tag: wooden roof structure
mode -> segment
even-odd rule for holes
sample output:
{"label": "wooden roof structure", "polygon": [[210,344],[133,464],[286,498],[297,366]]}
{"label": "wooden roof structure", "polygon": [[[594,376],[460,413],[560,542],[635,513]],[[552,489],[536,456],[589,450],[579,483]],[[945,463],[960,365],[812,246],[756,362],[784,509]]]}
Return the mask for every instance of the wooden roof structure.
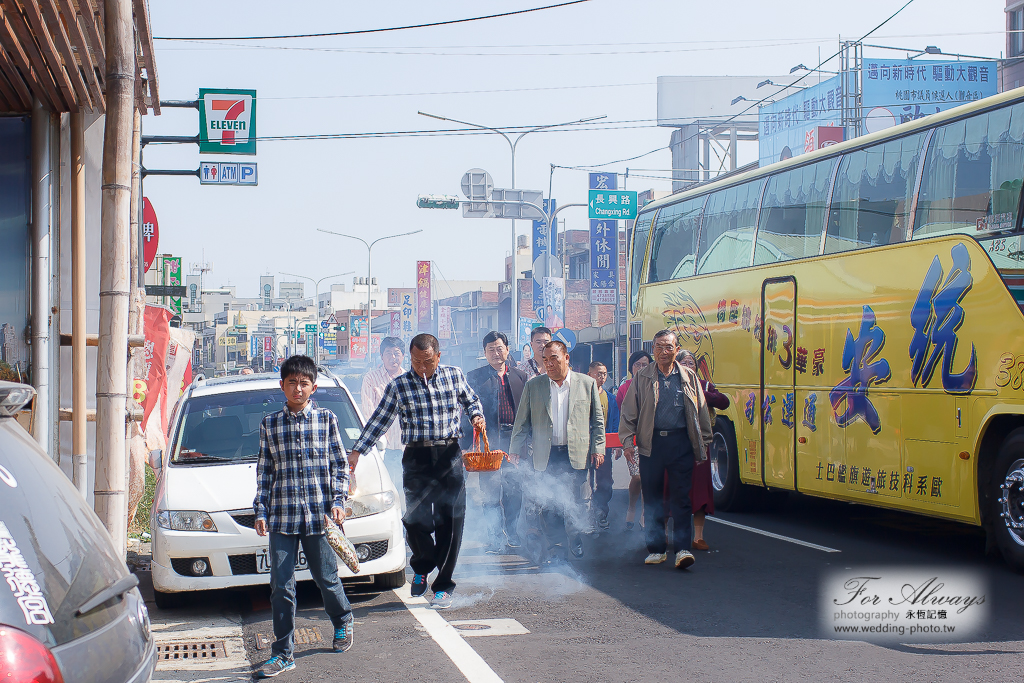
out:
{"label": "wooden roof structure", "polygon": [[[54,112],[76,112],[89,109],[105,112],[105,75],[104,0],[0,0],[0,114],[30,112],[34,98],[39,98],[44,108]],[[151,107],[156,115],[160,113],[158,76],[155,63],[148,0],[131,0],[134,14],[136,45],[136,105],[143,114]]]}

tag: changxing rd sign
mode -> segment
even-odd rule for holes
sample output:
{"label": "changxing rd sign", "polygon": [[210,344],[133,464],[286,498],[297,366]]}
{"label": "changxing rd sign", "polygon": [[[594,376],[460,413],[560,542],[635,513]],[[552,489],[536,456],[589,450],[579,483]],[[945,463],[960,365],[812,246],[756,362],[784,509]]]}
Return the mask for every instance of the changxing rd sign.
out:
{"label": "changxing rd sign", "polygon": [[220,89],[210,89],[200,88],[199,97],[202,104],[200,108],[200,153],[217,153],[251,155],[256,155],[256,90]]}
{"label": "changxing rd sign", "polygon": [[589,193],[589,219],[605,219],[628,220],[635,219],[637,214],[637,193],[633,191],[623,191],[592,189]]}

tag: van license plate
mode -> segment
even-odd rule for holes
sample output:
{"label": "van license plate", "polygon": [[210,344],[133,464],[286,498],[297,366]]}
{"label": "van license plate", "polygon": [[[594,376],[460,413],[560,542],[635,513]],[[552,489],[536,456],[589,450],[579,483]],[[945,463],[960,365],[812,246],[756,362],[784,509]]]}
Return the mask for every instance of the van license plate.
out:
{"label": "van license plate", "polygon": [[[256,554],[257,572],[262,574],[270,572],[271,566],[269,555],[269,548],[261,548]],[[307,570],[308,566],[307,559],[303,551],[300,547],[295,568],[296,571]]]}

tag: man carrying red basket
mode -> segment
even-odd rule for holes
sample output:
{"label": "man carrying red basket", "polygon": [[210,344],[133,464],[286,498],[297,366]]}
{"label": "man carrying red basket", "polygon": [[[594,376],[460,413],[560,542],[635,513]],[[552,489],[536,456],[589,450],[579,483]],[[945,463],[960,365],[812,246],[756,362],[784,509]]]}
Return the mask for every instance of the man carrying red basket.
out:
{"label": "man carrying red basket", "polygon": [[452,578],[461,546],[466,507],[465,472],[459,441],[461,410],[468,412],[475,430],[485,431],[486,425],[479,399],[458,367],[440,365],[440,344],[432,334],[418,334],[410,343],[411,369],[389,382],[380,402],[363,429],[349,456],[350,467],[354,471],[358,458],[383,436],[396,417],[400,419],[402,442],[406,444],[402,459],[406,510],[403,520],[412,554],[410,562],[415,574],[411,589],[412,597],[420,597],[427,591],[427,575],[437,567],[438,573],[431,586],[434,595],[432,606],[439,609],[450,608],[455,584]]}
{"label": "man carrying red basket", "polygon": [[527,381],[513,427],[509,458],[515,465],[526,451],[527,438],[532,438],[534,475],[529,484],[524,486],[524,497],[537,512],[546,537],[540,528],[527,533],[527,553],[538,562],[545,560],[549,549],[559,545],[578,559],[584,555],[582,531],[587,525],[587,516],[579,498],[589,462],[597,469],[604,461],[605,439],[604,417],[598,386],[593,378],[570,370],[568,349],[558,340],[545,344],[541,356],[546,373]]}

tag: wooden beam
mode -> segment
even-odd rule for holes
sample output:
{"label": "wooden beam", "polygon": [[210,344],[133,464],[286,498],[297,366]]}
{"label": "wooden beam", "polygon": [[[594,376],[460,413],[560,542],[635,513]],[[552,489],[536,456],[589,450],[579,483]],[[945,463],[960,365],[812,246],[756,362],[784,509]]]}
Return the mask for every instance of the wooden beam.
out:
{"label": "wooden beam", "polygon": [[[155,115],[160,115],[161,111],[159,99],[159,80],[155,63],[153,41],[148,6],[146,0],[133,0],[137,30],[142,49],[142,53],[147,75],[147,83],[151,99],[151,104]],[[142,109],[145,114],[145,104]]]}
{"label": "wooden beam", "polygon": [[82,29],[77,10],[72,4],[70,0],[58,0],[59,9],[66,21],[71,41],[77,51],[81,69],[86,79],[91,95],[93,106],[102,112],[104,108],[104,101],[102,89],[96,75],[95,67],[93,62],[90,48]]}
{"label": "wooden beam", "polygon": [[[3,111],[10,112],[25,110],[21,100],[17,93],[6,77],[2,68],[0,68],[0,95],[3,99],[4,105]],[[4,52],[1,48],[0,52]]]}
{"label": "wooden beam", "polygon": [[[0,47],[0,73],[2,73],[17,93],[17,102],[19,105],[19,111],[30,111],[32,99],[30,91],[21,74],[18,70],[7,51],[2,47]],[[2,27],[0,27],[0,44],[2,41]]]}
{"label": "wooden beam", "polygon": [[105,77],[106,70],[105,57],[105,44],[102,36],[99,31],[96,20],[96,14],[92,4],[91,0],[76,0],[78,5],[80,14],[85,25],[87,34],[92,47],[93,54],[95,57],[95,67],[101,75],[98,81],[102,82]]}
{"label": "wooden beam", "polygon": [[[50,27],[50,34],[53,38],[55,45],[63,60],[64,69],[75,91],[77,101],[80,107],[92,108],[93,104],[90,92],[80,69],[64,23],[53,0],[38,0],[40,6],[47,22]],[[33,3],[37,0],[29,0]]]}
{"label": "wooden beam", "polygon": [[67,106],[66,111],[77,112],[79,103],[76,93],[53,40],[51,31],[44,21],[38,0],[21,0],[23,12],[31,29],[34,34],[42,57]]}
{"label": "wooden beam", "polygon": [[138,51],[136,51],[135,93],[135,98],[136,106],[142,114],[148,113],[145,101],[146,91],[146,86],[145,81],[142,75],[142,67],[141,62],[138,58]]}
{"label": "wooden beam", "polygon": [[66,105],[54,84],[46,63],[36,44],[26,20],[14,0],[2,0],[6,10],[5,16],[8,24],[13,31],[15,39],[27,55],[37,88],[33,87],[33,94],[46,104],[51,111],[61,111],[65,110]]}
{"label": "wooden beam", "polygon": [[[4,7],[0,3],[0,45],[4,48],[13,68],[15,68],[15,75],[21,78],[26,87],[26,91],[23,95],[23,99],[27,99],[29,109],[31,109],[32,98],[32,92],[39,92],[43,97],[42,88],[37,79],[37,75],[32,67],[28,57],[22,47],[6,14]],[[13,82],[16,80],[9,75],[9,79]]]}

